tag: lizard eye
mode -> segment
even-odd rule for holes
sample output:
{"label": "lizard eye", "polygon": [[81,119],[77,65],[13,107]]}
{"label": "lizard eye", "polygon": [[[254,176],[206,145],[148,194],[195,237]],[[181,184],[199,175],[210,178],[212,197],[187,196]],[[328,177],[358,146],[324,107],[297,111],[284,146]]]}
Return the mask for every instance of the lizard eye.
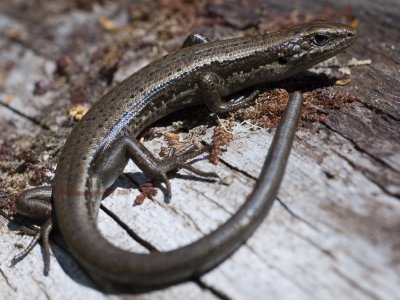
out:
{"label": "lizard eye", "polygon": [[314,36],[312,40],[313,43],[318,46],[322,46],[326,44],[329,40],[330,39],[329,36],[321,34],[318,34]]}

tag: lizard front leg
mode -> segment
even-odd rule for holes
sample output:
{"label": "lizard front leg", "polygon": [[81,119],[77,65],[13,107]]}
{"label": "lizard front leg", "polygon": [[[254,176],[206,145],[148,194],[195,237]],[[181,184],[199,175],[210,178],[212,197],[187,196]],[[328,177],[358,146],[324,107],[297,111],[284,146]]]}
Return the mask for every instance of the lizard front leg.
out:
{"label": "lizard front leg", "polygon": [[205,172],[198,169],[187,163],[186,161],[195,157],[210,149],[206,146],[199,148],[194,145],[191,146],[182,152],[174,156],[160,160],[156,158],[147,148],[134,138],[129,136],[123,136],[107,149],[96,163],[95,172],[105,188],[113,183],[113,181],[121,174],[116,174],[121,168],[121,166],[125,166],[128,160],[131,159],[144,173],[165,183],[167,191],[168,198],[171,198],[171,185],[166,173],[179,169],[186,169],[202,177],[219,177],[215,172]]}

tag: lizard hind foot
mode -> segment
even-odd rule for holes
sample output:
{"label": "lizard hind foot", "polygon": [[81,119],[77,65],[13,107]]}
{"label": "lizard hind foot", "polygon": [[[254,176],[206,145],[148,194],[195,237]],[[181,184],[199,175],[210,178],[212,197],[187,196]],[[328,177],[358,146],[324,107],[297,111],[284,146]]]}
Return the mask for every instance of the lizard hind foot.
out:
{"label": "lizard hind foot", "polygon": [[[44,270],[43,272],[46,277],[49,273],[50,265],[50,254],[49,237],[52,227],[52,221],[50,217],[33,235],[34,236],[32,240],[28,246],[21,252],[12,258],[11,262],[11,266],[15,265],[26,257],[33,249],[39,242],[41,240],[43,244],[43,250]],[[32,235],[32,231],[30,228],[30,232],[26,232],[31,235]],[[23,227],[22,231],[26,233]]]}

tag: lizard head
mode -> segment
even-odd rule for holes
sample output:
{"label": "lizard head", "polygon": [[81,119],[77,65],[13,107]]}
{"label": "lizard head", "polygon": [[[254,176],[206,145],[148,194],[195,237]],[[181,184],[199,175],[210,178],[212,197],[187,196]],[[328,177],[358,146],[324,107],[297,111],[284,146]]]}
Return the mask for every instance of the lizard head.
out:
{"label": "lizard head", "polygon": [[291,66],[304,68],[309,67],[315,64],[335,55],[352,44],[355,40],[357,36],[356,30],[352,27],[348,25],[337,23],[333,23],[322,21],[316,21],[311,23],[300,25],[287,29],[283,40],[279,43],[278,60],[281,64],[290,63]]}

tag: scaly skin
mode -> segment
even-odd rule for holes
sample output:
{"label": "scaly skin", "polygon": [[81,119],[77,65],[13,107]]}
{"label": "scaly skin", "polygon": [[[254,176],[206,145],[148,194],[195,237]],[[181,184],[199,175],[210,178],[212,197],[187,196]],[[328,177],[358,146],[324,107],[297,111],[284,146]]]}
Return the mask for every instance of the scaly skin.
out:
{"label": "scaly skin", "polygon": [[[184,165],[183,161],[201,151],[164,162],[158,161],[142,146],[133,139],[147,126],[166,115],[185,107],[203,102],[214,112],[225,112],[245,105],[258,94],[234,102],[221,102],[220,98],[257,84],[282,80],[338,53],[351,44],[356,36],[355,30],[347,25],[319,21],[264,35],[204,43],[188,47],[154,61],[116,86],[95,104],[73,130],[63,149],[59,160],[53,185],[53,211],[55,219],[68,247],[73,255],[95,280],[100,281],[104,290],[119,289],[154,288],[185,280],[208,270],[226,258],[248,238],[267,214],[278,191],[292,143],[301,108],[302,98],[300,93],[293,94],[283,119],[276,134],[259,179],[254,190],[245,203],[232,218],[215,231],[190,245],[172,251],[148,255],[128,252],[115,247],[101,235],[96,225],[96,218],[102,194],[122,172],[128,160],[132,159],[145,172],[168,183],[165,173]],[[34,197],[27,192],[21,199],[18,210],[22,213]]]}

